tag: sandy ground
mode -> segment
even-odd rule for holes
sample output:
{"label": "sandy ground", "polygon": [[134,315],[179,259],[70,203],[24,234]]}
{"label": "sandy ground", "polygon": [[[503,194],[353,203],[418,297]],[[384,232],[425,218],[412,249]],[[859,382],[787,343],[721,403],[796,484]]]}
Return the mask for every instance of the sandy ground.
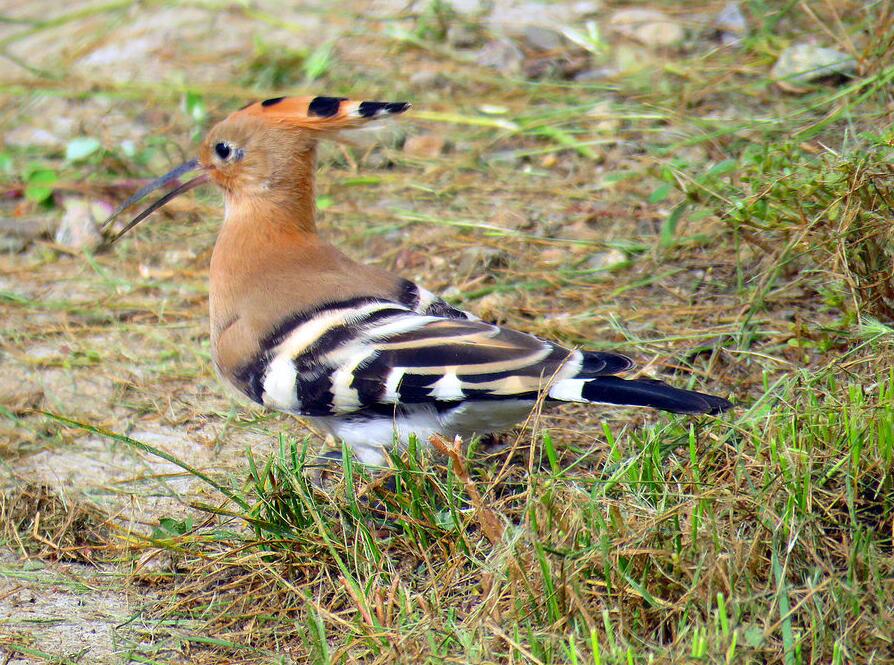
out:
{"label": "sandy ground", "polygon": [[7,551],[0,560],[0,652],[5,652],[8,664],[32,662],[29,657],[6,650],[6,641],[31,649],[69,658],[78,662],[105,663],[127,662],[124,654],[133,639],[132,621],[139,621],[140,598],[122,590],[120,574],[75,564],[23,565],[19,558]]}

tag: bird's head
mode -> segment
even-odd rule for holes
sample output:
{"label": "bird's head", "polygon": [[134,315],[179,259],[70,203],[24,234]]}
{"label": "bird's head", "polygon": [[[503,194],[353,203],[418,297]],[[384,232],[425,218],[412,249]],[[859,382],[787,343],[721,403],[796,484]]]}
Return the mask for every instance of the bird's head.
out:
{"label": "bird's head", "polygon": [[[106,231],[122,212],[155,191],[171,185],[176,186],[139,214],[108,242],[113,242],[156,210],[183,193],[208,182],[216,184],[232,199],[262,197],[285,188],[302,177],[300,170],[313,168],[314,147],[320,138],[337,138],[340,132],[359,128],[370,121],[405,112],[411,104],[403,102],[352,101],[346,98],[317,96],[313,97],[280,97],[250,104],[233,113],[210,130],[200,146],[197,159],[191,160],[149,183],[124,202],[102,226]],[[197,172],[197,176],[180,184],[182,176]]]}

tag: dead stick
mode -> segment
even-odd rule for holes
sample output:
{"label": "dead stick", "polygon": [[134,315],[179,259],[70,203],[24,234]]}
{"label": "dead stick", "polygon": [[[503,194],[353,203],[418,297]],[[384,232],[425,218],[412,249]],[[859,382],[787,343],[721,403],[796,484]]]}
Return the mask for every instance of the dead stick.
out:
{"label": "dead stick", "polygon": [[432,446],[441,453],[449,457],[455,474],[462,481],[475,509],[479,524],[483,532],[490,542],[495,545],[502,541],[504,526],[496,513],[485,505],[475,484],[470,477],[464,463],[461,450],[462,440],[458,435],[455,438],[451,447],[446,440],[436,434],[429,439]]}

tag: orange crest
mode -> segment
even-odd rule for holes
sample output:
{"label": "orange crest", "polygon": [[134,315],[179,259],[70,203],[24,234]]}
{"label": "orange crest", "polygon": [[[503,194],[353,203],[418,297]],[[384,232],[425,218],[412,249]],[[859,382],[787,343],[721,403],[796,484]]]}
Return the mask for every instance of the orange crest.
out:
{"label": "orange crest", "polygon": [[234,119],[240,116],[256,116],[273,122],[287,124],[311,130],[328,131],[357,128],[369,121],[403,113],[412,106],[405,102],[357,101],[341,97],[315,96],[317,97],[280,97],[252,103],[229,116]]}

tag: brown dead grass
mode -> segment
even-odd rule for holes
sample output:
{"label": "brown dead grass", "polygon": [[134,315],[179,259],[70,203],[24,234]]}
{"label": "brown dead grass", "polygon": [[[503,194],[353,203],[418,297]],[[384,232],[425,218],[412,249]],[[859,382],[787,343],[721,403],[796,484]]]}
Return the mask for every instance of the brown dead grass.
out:
{"label": "brown dead grass", "polygon": [[45,560],[92,563],[109,544],[109,530],[106,517],[93,505],[65,498],[56,490],[44,484],[23,482],[0,496],[0,523],[3,529],[3,538],[21,552]]}

